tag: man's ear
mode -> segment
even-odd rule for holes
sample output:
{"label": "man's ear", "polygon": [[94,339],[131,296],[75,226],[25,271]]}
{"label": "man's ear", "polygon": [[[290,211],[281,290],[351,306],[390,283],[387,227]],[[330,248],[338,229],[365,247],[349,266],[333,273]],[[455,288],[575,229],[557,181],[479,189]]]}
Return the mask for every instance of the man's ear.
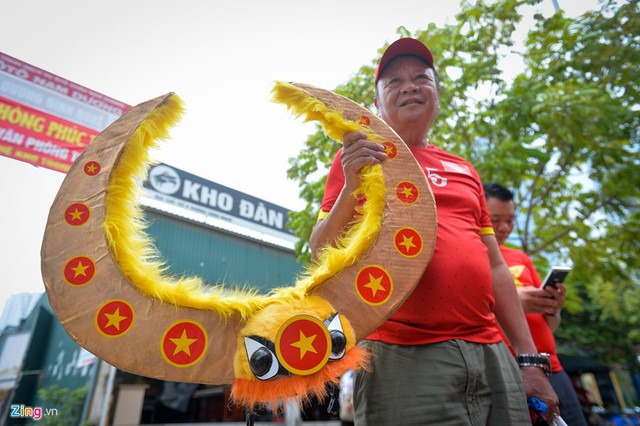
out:
{"label": "man's ear", "polygon": [[378,100],[375,96],[373,101],[375,108],[375,112],[376,116],[381,117],[381,112],[379,107],[378,106]]}

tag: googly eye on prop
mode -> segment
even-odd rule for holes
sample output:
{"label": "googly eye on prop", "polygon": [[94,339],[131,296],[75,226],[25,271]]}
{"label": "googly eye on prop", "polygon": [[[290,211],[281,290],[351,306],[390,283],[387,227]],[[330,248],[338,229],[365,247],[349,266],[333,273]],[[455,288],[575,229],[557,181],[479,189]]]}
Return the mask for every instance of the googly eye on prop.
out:
{"label": "googly eye on prop", "polygon": [[342,358],[346,351],[347,340],[338,314],[336,312],[324,322],[328,329],[331,340],[331,352],[329,356],[329,359],[334,361]]}
{"label": "googly eye on prop", "polygon": [[250,368],[255,377],[260,380],[267,380],[276,376],[276,374],[289,375],[288,371],[281,367],[275,354],[275,347],[273,343],[259,336],[249,336],[244,338],[245,346]]}
{"label": "googly eye on prop", "polygon": [[[182,113],[182,101],[171,93],[134,106],[96,137],[70,169],[51,207],[41,251],[43,277],[52,308],[71,337],[79,344],[113,366],[129,372],[163,380],[212,384],[233,384],[232,396],[237,403],[253,407],[295,396],[303,403],[313,395],[323,398],[327,382],[337,383],[344,371],[366,367],[367,355],[357,344],[399,308],[415,287],[432,255],[435,243],[436,213],[434,200],[425,175],[401,139],[383,121],[361,106],[337,94],[305,84],[277,82],[273,90],[274,100],[286,105],[295,115],[320,122],[328,136],[340,141],[346,131],[362,131],[386,147],[389,158],[381,165],[366,167],[361,173],[361,186],[357,192],[366,198],[358,219],[337,243],[320,251],[318,258],[295,283],[264,294],[203,283],[198,277],[169,277],[144,229],[142,209],[135,203],[150,162],[148,151],[164,138]],[[68,207],[81,206],[88,219],[81,227],[69,222]]]}

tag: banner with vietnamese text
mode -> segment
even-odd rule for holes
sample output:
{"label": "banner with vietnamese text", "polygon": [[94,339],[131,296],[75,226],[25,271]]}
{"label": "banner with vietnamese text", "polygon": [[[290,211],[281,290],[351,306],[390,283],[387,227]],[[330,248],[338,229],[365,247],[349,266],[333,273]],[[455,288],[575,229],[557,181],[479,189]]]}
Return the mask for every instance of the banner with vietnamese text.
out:
{"label": "banner with vietnamese text", "polygon": [[44,113],[0,96],[0,154],[36,165],[62,172],[67,172],[71,165],[89,143],[99,132],[73,123],[69,121]]}
{"label": "banner with vietnamese text", "polygon": [[0,155],[5,156],[65,173],[77,157],[91,140],[101,131],[123,114],[130,106],[7,55],[0,52]]}

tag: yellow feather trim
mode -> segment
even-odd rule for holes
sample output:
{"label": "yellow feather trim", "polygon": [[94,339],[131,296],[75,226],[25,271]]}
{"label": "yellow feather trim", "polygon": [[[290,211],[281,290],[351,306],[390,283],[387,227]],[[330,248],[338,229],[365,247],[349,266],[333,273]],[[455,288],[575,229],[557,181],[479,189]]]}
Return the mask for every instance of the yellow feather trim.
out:
{"label": "yellow feather trim", "polygon": [[138,183],[146,177],[151,161],[148,148],[157,147],[157,140],[168,138],[170,129],[179,119],[183,112],[183,102],[174,94],[161,106],[152,111],[133,133],[122,154],[118,164],[114,169],[107,190],[104,229],[112,253],[127,279],[146,295],[170,304],[200,309],[217,311],[222,317],[228,317],[237,312],[246,317],[261,308],[263,304],[252,290],[239,290],[228,292],[221,286],[206,290],[200,277],[171,277],[165,274],[168,269],[152,241],[144,231],[147,227],[142,209],[136,201],[141,191]]}
{"label": "yellow feather trim", "polygon": [[[113,255],[127,279],[147,296],[178,306],[215,311],[225,319],[236,313],[246,319],[271,303],[304,298],[327,279],[355,263],[372,245],[381,228],[383,213],[386,201],[386,191],[381,165],[369,166],[362,171],[361,184],[354,194],[363,194],[366,200],[355,223],[334,247],[328,247],[320,251],[317,262],[298,278],[295,285],[277,288],[267,295],[261,295],[252,289],[229,289],[222,286],[204,287],[200,277],[171,277],[166,274],[167,268],[150,238],[144,231],[146,227],[143,212],[136,200],[140,192],[138,183],[146,177],[151,161],[147,149],[157,147],[157,140],[168,138],[170,129],[179,119],[183,111],[182,101],[174,94],[161,106],[150,113],[134,132],[122,154],[118,164],[114,169],[107,191],[104,229]],[[343,118],[340,112],[328,108],[325,104],[299,89],[286,83],[277,83],[273,90],[275,100],[286,105],[299,116],[304,115],[307,120],[318,120],[328,136],[340,141],[345,132],[353,131],[367,132],[373,141],[377,138],[368,128]]]}
{"label": "yellow feather trim", "polygon": [[[386,189],[381,165],[363,167],[361,174],[361,183],[353,195],[357,196],[361,193],[365,198],[365,202],[359,210],[360,214],[344,236],[338,239],[334,246],[327,246],[318,253],[316,264],[311,266],[296,283],[296,287],[308,293],[332,276],[352,265],[371,247],[381,228],[384,208],[386,204]],[[276,82],[272,91],[274,101],[285,104],[296,117],[304,117],[305,121],[314,120],[319,122],[327,136],[341,143],[345,133],[357,131],[366,133],[372,141],[381,139],[367,127],[353,121],[345,119],[340,112],[329,108],[321,101],[314,98],[304,91],[290,84],[282,82]]]}
{"label": "yellow feather trim", "polygon": [[321,101],[311,96],[304,91],[288,83],[276,81],[272,93],[272,99],[274,102],[281,103],[287,106],[292,113],[297,117],[304,117],[305,122],[312,121],[318,121],[321,125],[325,133],[325,135],[341,143],[343,135],[348,132],[353,132],[355,131],[364,132],[370,135],[374,135],[369,129],[353,121],[344,119],[340,111],[333,110],[329,108]]}

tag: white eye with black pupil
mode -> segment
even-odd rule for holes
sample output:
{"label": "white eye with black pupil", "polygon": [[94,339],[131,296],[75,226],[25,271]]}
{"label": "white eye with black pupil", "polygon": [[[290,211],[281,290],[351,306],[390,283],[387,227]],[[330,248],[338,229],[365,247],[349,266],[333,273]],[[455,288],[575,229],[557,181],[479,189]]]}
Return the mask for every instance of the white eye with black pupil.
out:
{"label": "white eye with black pupil", "polygon": [[250,337],[244,337],[245,348],[247,352],[247,356],[251,370],[258,380],[267,380],[272,378],[277,375],[280,369],[280,366],[275,355],[272,350],[260,342]]}
{"label": "white eye with black pupil", "polygon": [[263,376],[268,373],[271,367],[273,360],[273,358],[270,351],[265,348],[260,348],[254,352],[251,356],[249,362],[252,372],[258,377]]}
{"label": "white eye with black pupil", "polygon": [[332,344],[332,351],[330,357],[330,359],[332,355],[339,355],[341,358],[344,354],[346,346],[346,338],[343,332],[336,330],[332,330],[330,333]]}
{"label": "white eye with black pupil", "polygon": [[330,318],[325,321],[328,330],[331,338],[332,346],[331,354],[329,355],[329,359],[335,361],[341,359],[345,355],[347,342],[338,313],[334,313]]}

